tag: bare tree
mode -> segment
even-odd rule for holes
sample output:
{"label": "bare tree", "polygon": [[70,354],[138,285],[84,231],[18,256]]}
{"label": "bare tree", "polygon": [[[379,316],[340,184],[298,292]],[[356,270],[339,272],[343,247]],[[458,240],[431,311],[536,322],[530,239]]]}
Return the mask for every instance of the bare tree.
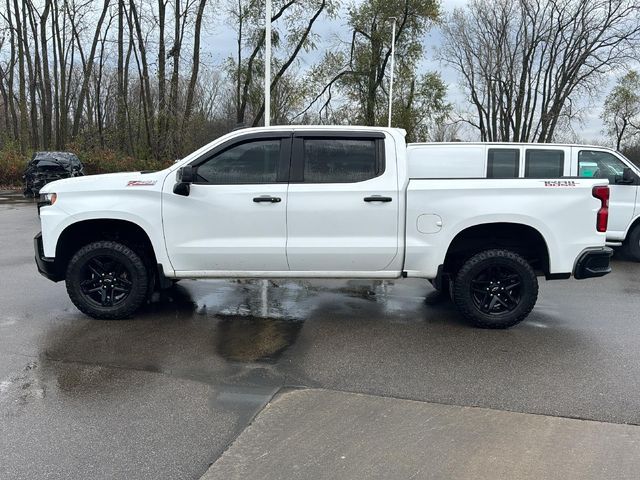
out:
{"label": "bare tree", "polygon": [[[100,36],[102,32],[102,26],[108,11],[110,0],[104,0],[102,10],[95,29],[90,51],[88,58],[85,61],[83,58],[83,79],[74,113],[72,132],[74,139],[78,135],[80,123],[82,117],[84,104],[88,91],[90,78],[93,72],[93,67],[97,48]],[[78,44],[79,51],[82,53],[82,45],[76,25],[72,25],[75,37]]]}
{"label": "bare tree", "polygon": [[192,111],[195,92],[200,66],[200,45],[202,21],[203,19],[206,0],[200,0],[196,16],[193,47],[193,52],[192,69],[186,96],[185,107],[181,128],[183,133],[187,123],[191,115]]}
{"label": "bare tree", "polygon": [[[261,75],[264,68],[264,56],[265,30],[258,20],[264,15],[263,4],[254,0],[233,2],[231,12],[236,22],[236,36],[237,52],[234,58],[228,59],[228,68],[233,76],[236,118],[237,125],[247,123],[255,127],[263,121],[264,107],[261,91]],[[274,3],[274,12],[271,19],[273,30],[273,61],[275,68],[270,87],[273,93],[285,75],[294,65],[303,51],[315,48],[313,29],[318,19],[322,14],[333,15],[335,4],[328,0],[283,0]]]}
{"label": "bare tree", "polygon": [[[18,88],[19,94],[18,103],[18,107],[20,118],[19,135],[19,139],[22,152],[26,151],[27,145],[29,142],[29,134],[27,117],[28,113],[27,104],[26,81],[25,62],[25,39],[23,35],[21,16],[21,10],[17,0],[14,0],[13,7],[14,23],[10,23],[10,27],[14,36],[17,40],[18,50],[17,48],[18,68]],[[8,0],[7,1],[7,12],[11,15],[11,9]]]}
{"label": "bare tree", "polygon": [[[195,148],[232,128],[238,119],[252,126],[261,123],[264,115],[263,84],[265,32],[263,0],[238,0],[238,55],[221,65],[210,61],[218,46],[202,41],[218,4],[203,0],[0,0],[0,121],[5,128],[0,136],[0,156],[7,148],[13,153],[16,144],[24,155],[36,148],[53,149],[73,148],[96,159],[101,152],[113,164],[129,168],[130,162],[119,163],[115,160],[130,156],[155,166]],[[304,105],[308,90],[304,77],[307,69],[301,60],[305,53],[315,48],[319,39],[314,30],[322,17],[333,15],[336,0],[274,0],[273,25],[273,76],[271,84],[273,120],[280,123],[290,122]]]}
{"label": "bare tree", "polygon": [[476,112],[475,116],[465,119],[478,130],[483,141],[527,141],[550,142],[563,117],[573,117],[572,103],[581,95],[590,95],[596,90],[603,75],[634,57],[640,40],[640,0],[473,0],[464,8],[455,10],[443,25],[444,43],[440,57],[459,72],[462,83]]}

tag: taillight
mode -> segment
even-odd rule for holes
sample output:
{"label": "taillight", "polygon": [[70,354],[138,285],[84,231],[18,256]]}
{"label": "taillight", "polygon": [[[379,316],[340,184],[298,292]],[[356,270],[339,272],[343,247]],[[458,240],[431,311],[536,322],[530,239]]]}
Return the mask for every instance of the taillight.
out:
{"label": "taillight", "polygon": [[597,213],[597,219],[596,226],[598,232],[606,232],[608,224],[610,191],[608,186],[594,186],[592,192],[593,197],[598,198],[601,202],[601,207]]}

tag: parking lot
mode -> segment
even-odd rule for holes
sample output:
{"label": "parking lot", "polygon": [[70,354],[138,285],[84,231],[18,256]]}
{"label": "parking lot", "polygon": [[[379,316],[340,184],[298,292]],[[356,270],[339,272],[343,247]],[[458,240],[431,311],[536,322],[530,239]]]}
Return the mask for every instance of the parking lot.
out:
{"label": "parking lot", "polygon": [[477,330],[466,325],[450,304],[427,305],[425,295],[432,289],[424,280],[378,281],[183,281],[133,319],[124,321],[98,321],[87,318],[72,307],[63,283],[53,284],[37,273],[33,259],[32,237],[40,230],[35,206],[16,195],[0,194],[0,457],[0,478],[200,478],[277,393],[294,389],[321,389],[455,405],[640,426],[640,265],[616,256],[612,274],[599,280],[541,282],[540,299],[529,319],[508,331]]}

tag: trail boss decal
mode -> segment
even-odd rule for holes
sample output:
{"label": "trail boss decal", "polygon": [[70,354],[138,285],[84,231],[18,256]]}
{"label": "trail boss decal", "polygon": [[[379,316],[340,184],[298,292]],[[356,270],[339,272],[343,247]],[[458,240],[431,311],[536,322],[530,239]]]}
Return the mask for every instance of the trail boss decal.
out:
{"label": "trail boss decal", "polygon": [[553,180],[549,181],[544,181],[544,186],[547,187],[575,187],[578,185],[576,181],[570,180]]}
{"label": "trail boss decal", "polygon": [[127,183],[127,187],[149,186],[152,186],[156,184],[156,180],[144,180],[146,181],[138,180],[132,180]]}

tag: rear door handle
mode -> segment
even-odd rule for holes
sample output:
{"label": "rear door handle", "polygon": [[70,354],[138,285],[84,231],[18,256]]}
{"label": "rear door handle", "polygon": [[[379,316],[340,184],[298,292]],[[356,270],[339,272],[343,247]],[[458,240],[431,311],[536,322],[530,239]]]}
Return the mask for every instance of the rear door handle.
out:
{"label": "rear door handle", "polygon": [[374,196],[369,196],[364,198],[365,203],[366,202],[391,202],[392,198],[390,197],[378,195],[372,195]]}
{"label": "rear door handle", "polygon": [[277,203],[281,202],[281,198],[279,197],[275,197],[267,195],[262,195],[264,196],[255,197],[253,198],[253,202],[258,203],[266,202],[271,203]]}

